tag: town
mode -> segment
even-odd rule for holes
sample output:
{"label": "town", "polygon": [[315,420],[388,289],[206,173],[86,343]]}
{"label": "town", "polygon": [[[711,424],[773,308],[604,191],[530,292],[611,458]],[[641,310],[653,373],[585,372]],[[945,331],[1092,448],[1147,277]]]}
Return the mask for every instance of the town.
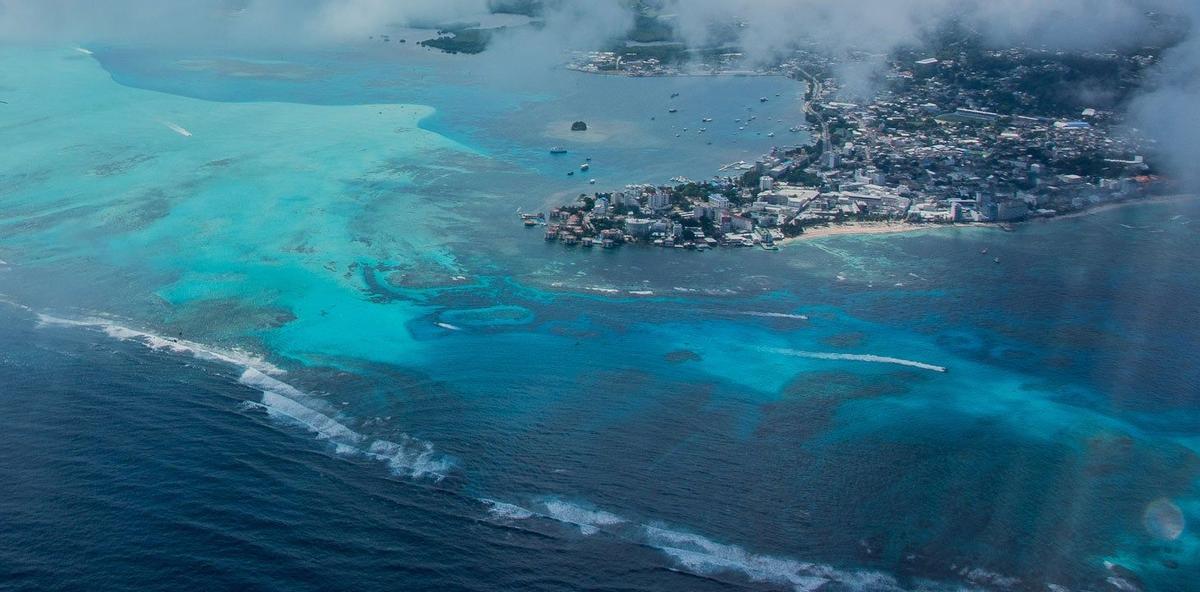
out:
{"label": "town", "polygon": [[[1137,73],[1154,61],[1154,56],[1108,54],[1067,58],[1033,49],[990,50],[978,49],[933,54],[897,53],[872,100],[859,103],[840,100],[837,83],[827,63],[815,63],[814,54],[802,52],[763,73],[787,75],[807,84],[803,109],[813,141],[808,145],[776,148],[755,162],[728,165],[742,174],[697,182],[679,179],[667,186],[635,186],[583,196],[546,214],[522,215],[527,226],[545,225],[545,239],[569,245],[613,247],[628,243],[701,250],[719,246],[776,249],[780,241],[835,224],[867,229],[881,225],[912,227],[934,224],[1005,224],[1080,211],[1094,206],[1170,192],[1172,184],[1158,175],[1146,155],[1153,144],[1122,124],[1117,109],[1079,106],[1074,96],[1065,97],[1061,84],[1106,80],[1115,94],[1132,85]],[[626,63],[610,52],[594,52],[569,67],[585,71],[620,72],[635,76],[678,74],[653,58]],[[714,71],[732,58],[722,55]]]}

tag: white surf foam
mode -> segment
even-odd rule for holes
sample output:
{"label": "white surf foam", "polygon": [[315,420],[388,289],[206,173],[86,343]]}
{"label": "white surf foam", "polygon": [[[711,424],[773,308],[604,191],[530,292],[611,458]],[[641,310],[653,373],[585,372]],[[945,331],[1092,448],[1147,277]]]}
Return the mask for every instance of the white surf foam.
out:
{"label": "white surf foam", "polygon": [[257,356],[234,349],[222,349],[186,340],[170,338],[130,328],[103,318],[66,319],[38,313],[37,317],[42,327],[74,327],[98,330],[115,339],[140,343],[151,349],[189,355],[198,359],[222,363],[242,369],[238,382],[263,393],[261,402],[251,404],[266,411],[269,417],[299,426],[334,444],[336,454],[362,456],[383,462],[398,476],[444,478],[453,467],[451,459],[437,453],[431,443],[405,435],[397,442],[386,440],[372,440],[329,415],[320,411],[321,400],[270,375],[284,375],[283,370]]}
{"label": "white surf foam", "polygon": [[402,434],[399,442],[380,439],[372,440],[347,426],[333,417],[318,410],[320,401],[289,384],[266,375],[252,368],[246,368],[238,381],[263,393],[261,406],[272,418],[285,420],[298,425],[316,434],[318,438],[332,442],[338,455],[361,456],[382,462],[397,476],[419,478],[430,477],[441,481],[453,467],[452,461],[437,452],[432,443]]}
{"label": "white surf foam", "polygon": [[489,515],[496,520],[519,521],[534,518],[545,519],[580,528],[582,535],[593,535],[603,531],[614,538],[632,544],[650,547],[666,554],[680,571],[706,577],[722,574],[735,574],[755,582],[784,586],[799,592],[814,592],[831,583],[840,584],[839,589],[868,590],[875,592],[904,592],[895,578],[883,572],[840,570],[828,565],[801,561],[791,558],[752,553],[736,545],[718,543],[703,536],[675,530],[659,525],[631,523],[626,519],[610,512],[554,498],[532,505],[536,510],[483,497],[480,502],[487,506]]}
{"label": "white surf foam", "polygon": [[223,363],[244,368],[251,368],[265,374],[284,374],[283,370],[258,356],[239,350],[214,347],[183,339],[170,338],[126,327],[111,320],[102,318],[66,319],[43,314],[37,314],[41,326],[74,327],[97,329],[118,340],[138,342],[151,349],[190,355],[198,359]]}
{"label": "white surf foam", "polygon": [[899,365],[943,373],[949,371],[946,367],[906,359],[868,354],[855,354],[805,351],[782,348],[762,348],[763,351],[804,358],[840,361],[852,361],[889,364]]}
{"label": "white surf foam", "polygon": [[547,518],[579,527],[582,534],[589,535],[596,534],[601,527],[618,525],[627,521],[623,518],[611,513],[600,510],[588,508],[558,499],[550,499],[544,503]]}
{"label": "white surf foam", "polygon": [[193,135],[190,131],[175,123],[171,122],[163,122],[163,124],[169,129],[182,136],[186,137],[190,137]]}
{"label": "white surf foam", "polygon": [[429,477],[439,481],[446,477],[453,467],[453,462],[448,458],[438,453],[430,442],[403,435],[399,443],[386,440],[374,440],[367,451],[368,456],[384,462],[395,475],[419,479]]}
{"label": "white surf foam", "polygon": [[799,592],[815,591],[831,582],[839,582],[852,589],[887,591],[902,590],[894,578],[879,572],[860,572],[840,571],[826,565],[810,563],[788,558],[751,553],[738,546],[719,543],[698,535],[681,532],[658,526],[643,526],[643,533],[646,544],[663,552],[675,560],[682,569],[691,573],[708,576],[720,573],[738,573],[753,581],[788,586]]}
{"label": "white surf foam", "polygon": [[495,518],[506,520],[523,520],[531,518],[537,515],[532,511],[516,505],[498,501],[492,499],[484,498],[479,501],[488,506],[489,514]]}

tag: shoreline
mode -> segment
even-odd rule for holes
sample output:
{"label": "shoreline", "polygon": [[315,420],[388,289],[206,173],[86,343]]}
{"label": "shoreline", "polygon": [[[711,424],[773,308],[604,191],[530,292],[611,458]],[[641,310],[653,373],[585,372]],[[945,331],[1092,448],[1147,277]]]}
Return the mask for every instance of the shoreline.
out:
{"label": "shoreline", "polygon": [[837,225],[814,227],[795,237],[791,237],[776,241],[776,245],[782,248],[807,241],[840,236],[877,235],[896,234],[954,228],[989,228],[1002,229],[1003,224],[1018,225],[1032,223],[1046,223],[1058,220],[1074,219],[1139,205],[1159,204],[1200,199],[1200,194],[1175,194],[1101,204],[1093,207],[1050,217],[1037,217],[1010,223],[978,222],[943,224],[916,224],[905,222],[850,222]]}
{"label": "shoreline", "polygon": [[951,228],[976,228],[999,227],[995,224],[985,223],[923,224],[915,224],[903,222],[851,222],[840,224],[808,228],[802,235],[777,240],[775,244],[781,248],[808,241],[837,236],[873,235],[897,234]]}

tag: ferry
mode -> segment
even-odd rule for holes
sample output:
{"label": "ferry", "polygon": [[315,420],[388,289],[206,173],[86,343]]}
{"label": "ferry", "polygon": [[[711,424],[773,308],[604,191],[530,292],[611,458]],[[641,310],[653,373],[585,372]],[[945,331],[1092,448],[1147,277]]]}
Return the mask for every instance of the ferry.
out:
{"label": "ferry", "polygon": [[550,149],[550,154],[558,155],[565,154],[569,151],[561,146],[557,146]]}

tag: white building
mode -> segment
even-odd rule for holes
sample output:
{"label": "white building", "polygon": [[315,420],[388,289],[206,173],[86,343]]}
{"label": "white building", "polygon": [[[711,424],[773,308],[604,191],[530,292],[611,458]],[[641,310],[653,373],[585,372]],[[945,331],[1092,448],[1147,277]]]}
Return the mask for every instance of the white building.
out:
{"label": "white building", "polygon": [[669,209],[670,205],[670,199],[669,195],[663,192],[653,192],[649,198],[649,207],[653,210],[657,211]]}

